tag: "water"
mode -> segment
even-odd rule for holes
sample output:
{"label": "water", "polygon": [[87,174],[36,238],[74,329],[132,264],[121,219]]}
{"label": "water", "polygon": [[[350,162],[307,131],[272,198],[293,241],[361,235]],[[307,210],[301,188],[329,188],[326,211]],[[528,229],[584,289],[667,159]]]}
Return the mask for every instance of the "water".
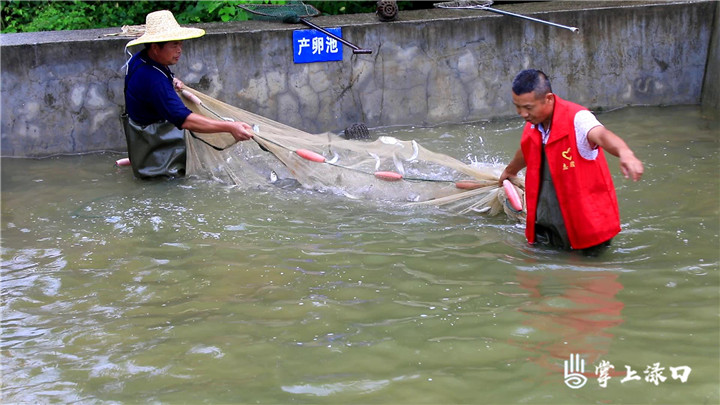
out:
{"label": "water", "polygon": [[[374,201],[357,201],[310,191],[267,188],[238,189],[192,180],[145,182],[133,180],[129,169],[112,167],[119,155],[103,154],[35,160],[2,159],[2,402],[7,403],[409,403],[566,403],[718,403],[720,195],[718,175],[718,123],[704,119],[696,107],[625,108],[599,115],[600,120],[625,139],[647,166],[644,179],[637,184],[622,179],[614,156],[608,159],[614,174],[624,229],[608,252],[596,259],[526,245],[522,227],[504,217],[454,216],[433,208],[409,209]],[[382,131],[402,139],[416,139],[427,147],[462,159],[506,163],[518,147],[520,122],[500,121],[430,129],[396,128]],[[573,390],[564,383],[563,365],[573,352],[585,358],[586,385]],[[604,359],[614,365],[605,389],[600,386],[595,370]],[[672,378],[670,367],[690,366],[686,382]],[[655,362],[666,381],[646,381]],[[641,379],[624,381],[627,365]]]}

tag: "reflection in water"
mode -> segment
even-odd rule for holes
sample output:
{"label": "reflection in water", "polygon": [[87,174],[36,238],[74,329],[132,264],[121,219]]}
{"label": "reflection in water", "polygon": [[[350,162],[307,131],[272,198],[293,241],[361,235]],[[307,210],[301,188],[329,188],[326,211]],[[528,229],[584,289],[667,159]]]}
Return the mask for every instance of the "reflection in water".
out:
{"label": "reflection in water", "polygon": [[555,377],[563,372],[563,363],[573,354],[580,354],[586,365],[586,377],[594,376],[594,371],[587,366],[598,362],[608,353],[614,337],[610,330],[623,322],[621,314],[624,305],[615,295],[624,288],[618,280],[618,275],[608,271],[580,271],[554,270],[550,272],[538,271],[534,272],[518,271],[516,274],[519,287],[527,291],[527,301],[517,309],[526,316],[517,332],[529,341],[516,340],[515,343],[532,353],[532,361],[544,368]]}
{"label": "reflection in water", "polygon": [[419,378],[418,374],[411,376],[404,376],[381,380],[358,380],[345,383],[340,383],[318,384],[317,385],[309,384],[286,386],[282,387],[283,391],[295,394],[309,394],[315,396],[329,396],[335,394],[365,394],[380,390],[385,388],[393,382],[401,382],[405,380]]}

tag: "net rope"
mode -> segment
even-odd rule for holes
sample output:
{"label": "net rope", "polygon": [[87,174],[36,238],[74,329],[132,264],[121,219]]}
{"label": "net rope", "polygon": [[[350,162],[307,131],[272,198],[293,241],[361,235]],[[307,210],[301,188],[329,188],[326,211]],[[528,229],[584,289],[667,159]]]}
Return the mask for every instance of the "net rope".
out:
{"label": "net rope", "polygon": [[437,3],[434,3],[433,6],[439,8],[455,8],[459,9],[464,8],[485,8],[490,7],[494,2],[490,0],[479,1],[467,0],[462,0],[460,1],[453,1]]}
{"label": "net rope", "polygon": [[281,21],[290,17],[300,18],[313,17],[319,15],[321,12],[311,5],[307,5],[299,1],[290,1],[285,4],[252,3],[238,4],[237,6],[255,15],[255,19],[279,20]]}
{"label": "net rope", "polygon": [[414,140],[403,140],[384,135],[371,142],[345,139],[333,133],[312,134],[227,104],[186,86],[181,98],[192,111],[210,118],[245,122],[253,126],[255,133],[254,141],[236,142],[228,133],[193,134],[187,138],[187,175],[219,181],[226,184],[242,187],[253,187],[270,183],[296,182],[305,188],[331,192],[353,198],[396,202],[406,206],[429,205],[440,206],[457,214],[480,213],[495,215],[503,212],[520,222],[525,219],[524,194],[524,179],[519,177],[513,180],[513,187],[518,194],[523,207],[519,212],[509,204],[506,192],[499,184],[496,168],[469,165],[449,156],[426,149]]}

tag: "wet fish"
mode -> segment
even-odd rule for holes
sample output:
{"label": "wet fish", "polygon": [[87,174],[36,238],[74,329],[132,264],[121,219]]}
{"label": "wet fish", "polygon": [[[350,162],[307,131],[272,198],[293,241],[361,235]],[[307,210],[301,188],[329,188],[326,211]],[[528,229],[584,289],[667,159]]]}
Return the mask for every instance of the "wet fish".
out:
{"label": "wet fish", "polygon": [[379,170],[380,166],[381,163],[380,158],[377,154],[370,152],[367,153],[376,160],[375,171]]}
{"label": "wet fish", "polygon": [[403,165],[401,160],[397,158],[397,156],[394,152],[393,155],[393,161],[399,173],[404,176],[405,174],[404,166]]}
{"label": "wet fish", "polygon": [[419,154],[419,147],[416,141],[414,140],[412,140],[413,151],[413,155],[405,161],[410,162],[416,160]]}

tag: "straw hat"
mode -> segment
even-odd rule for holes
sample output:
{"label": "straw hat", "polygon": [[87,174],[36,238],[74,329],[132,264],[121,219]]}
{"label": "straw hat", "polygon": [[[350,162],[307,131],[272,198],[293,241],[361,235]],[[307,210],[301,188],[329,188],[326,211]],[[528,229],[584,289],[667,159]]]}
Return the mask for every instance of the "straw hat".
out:
{"label": "straw hat", "polygon": [[131,41],[126,45],[126,48],[137,44],[163,42],[178,41],[201,37],[206,33],[203,29],[193,28],[184,28],[179,25],[170,11],[166,10],[163,10],[150,13],[146,16],[145,33],[138,38]]}

